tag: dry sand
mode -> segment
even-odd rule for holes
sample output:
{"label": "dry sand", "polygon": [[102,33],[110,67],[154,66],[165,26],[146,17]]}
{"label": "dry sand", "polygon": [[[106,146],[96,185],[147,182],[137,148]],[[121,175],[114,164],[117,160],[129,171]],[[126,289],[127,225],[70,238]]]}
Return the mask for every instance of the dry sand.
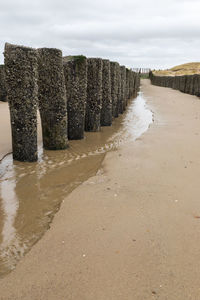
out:
{"label": "dry sand", "polygon": [[91,178],[72,192],[65,200],[60,210],[56,215],[50,230],[44,236],[21,261],[13,272],[0,281],[0,300],[7,300],[24,299],[37,300],[41,299],[48,300],[148,300],[152,299],[171,300],[200,300],[200,294],[200,186],[199,182],[200,172],[200,101],[194,96],[183,94],[178,91],[149,85],[149,80],[142,80],[142,87],[144,96],[148,97],[148,104],[154,113],[154,123],[148,131],[139,139],[124,145],[118,150],[107,154],[102,166],[102,170],[95,177]]}

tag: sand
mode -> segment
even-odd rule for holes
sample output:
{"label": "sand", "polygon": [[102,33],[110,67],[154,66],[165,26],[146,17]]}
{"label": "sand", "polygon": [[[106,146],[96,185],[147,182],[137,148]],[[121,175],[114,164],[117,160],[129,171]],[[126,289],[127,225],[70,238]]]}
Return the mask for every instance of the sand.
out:
{"label": "sand", "polygon": [[10,119],[9,111],[7,102],[0,102],[0,160],[1,160],[3,156],[12,151],[11,138]]}
{"label": "sand", "polygon": [[150,85],[149,80],[142,80],[142,89],[148,100],[148,104],[154,113],[154,123],[146,133],[134,142],[127,143],[116,151],[108,153],[103,161],[102,168],[97,175],[89,179],[72,192],[65,200],[55,217],[50,229],[44,236],[20,262],[15,270],[0,281],[0,300],[14,299],[83,300],[148,300],[152,299],[173,300],[189,300],[200,299],[200,287],[199,283],[200,273],[200,242],[199,238],[200,228],[200,203],[199,199],[200,189],[199,181],[200,169],[200,102],[198,98],[170,89]]}

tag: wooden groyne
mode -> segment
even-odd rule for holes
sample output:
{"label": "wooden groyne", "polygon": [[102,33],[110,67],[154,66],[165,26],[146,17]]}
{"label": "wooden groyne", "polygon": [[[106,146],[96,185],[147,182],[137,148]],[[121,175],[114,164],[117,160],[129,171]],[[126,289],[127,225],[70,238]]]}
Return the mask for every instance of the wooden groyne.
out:
{"label": "wooden groyne", "polygon": [[13,154],[13,158],[20,161],[36,161],[38,157],[37,148],[37,109],[40,113],[42,129],[43,143],[44,148],[50,150],[59,150],[66,149],[69,145],[68,140],[77,139],[82,139],[84,136],[84,131],[100,131],[101,126],[111,126],[113,118],[124,112],[129,100],[137,95],[140,83],[140,75],[124,66],[120,66],[119,63],[99,58],[87,58],[84,56],[77,56],[63,57],[61,49],[47,48],[35,49],[16,45],[6,44],[4,53],[5,57],[5,65],[3,66],[4,78],[4,83],[0,74],[0,77],[3,87],[0,86],[0,96],[4,88],[5,94],[9,104],[11,119]]}
{"label": "wooden groyne", "polygon": [[150,72],[150,79],[152,84],[157,86],[166,87],[181,91],[181,92],[193,95],[200,97],[200,74],[189,75],[171,76],[162,76],[154,75],[153,72]]}

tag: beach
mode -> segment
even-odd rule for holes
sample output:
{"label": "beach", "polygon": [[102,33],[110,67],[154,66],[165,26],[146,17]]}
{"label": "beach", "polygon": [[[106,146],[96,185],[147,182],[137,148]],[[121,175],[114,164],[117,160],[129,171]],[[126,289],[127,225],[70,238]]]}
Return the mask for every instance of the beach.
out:
{"label": "beach", "polygon": [[[180,300],[199,299],[200,295],[199,279],[200,275],[199,246],[200,218],[200,203],[199,199],[200,189],[199,181],[200,167],[200,102],[197,97],[185,94],[175,90],[150,85],[150,80],[142,80],[142,91],[147,100],[148,107],[153,111],[154,121],[146,132],[136,140],[123,144],[116,150],[107,153],[97,174],[80,185],[65,198],[49,229],[41,239],[18,264],[15,270],[0,280],[0,300],[38,299],[59,300],[123,300],[148,300],[153,299]],[[3,137],[1,141],[1,156],[11,151],[10,137],[6,133],[2,126],[0,130]],[[8,122],[8,111],[4,102],[1,106],[5,108],[5,123]]]}

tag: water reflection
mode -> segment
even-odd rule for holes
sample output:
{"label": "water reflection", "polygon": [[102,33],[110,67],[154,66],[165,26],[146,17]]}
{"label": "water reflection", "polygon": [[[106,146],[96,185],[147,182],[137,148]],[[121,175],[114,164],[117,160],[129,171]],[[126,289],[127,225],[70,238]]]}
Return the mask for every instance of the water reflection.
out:
{"label": "water reflection", "polygon": [[70,142],[70,149],[61,151],[43,151],[41,146],[39,150],[39,161],[36,163],[29,163],[13,162],[11,156],[6,157],[1,163],[0,176],[0,276],[7,273],[14,268],[17,262],[46,231],[55,213],[59,208],[62,201],[72,190],[89,177],[95,174],[100,166],[106,152],[116,148],[122,144],[135,139],[148,129],[149,125],[152,121],[152,113],[147,107],[141,91],[138,96],[129,106],[125,114],[114,120],[112,127],[103,127],[101,132],[93,133],[87,133],[84,140]]}

